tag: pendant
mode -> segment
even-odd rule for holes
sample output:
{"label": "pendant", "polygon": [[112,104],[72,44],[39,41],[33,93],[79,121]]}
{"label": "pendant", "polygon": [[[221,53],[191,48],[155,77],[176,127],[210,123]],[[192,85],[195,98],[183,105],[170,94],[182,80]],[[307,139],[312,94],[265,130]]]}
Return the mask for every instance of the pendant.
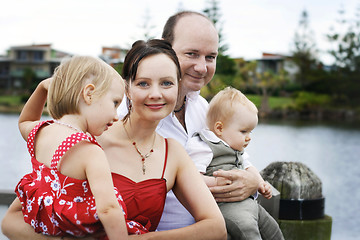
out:
{"label": "pendant", "polygon": [[142,163],[142,170],[144,176],[145,174],[146,169],[145,165],[144,160]]}

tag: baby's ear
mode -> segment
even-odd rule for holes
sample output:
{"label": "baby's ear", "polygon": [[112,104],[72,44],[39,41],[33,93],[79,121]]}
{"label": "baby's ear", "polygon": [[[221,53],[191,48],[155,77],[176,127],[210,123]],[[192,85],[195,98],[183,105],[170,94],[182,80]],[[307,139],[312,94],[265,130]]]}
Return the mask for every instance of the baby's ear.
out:
{"label": "baby's ear", "polygon": [[91,84],[87,84],[84,88],[82,93],[84,100],[86,103],[86,104],[90,105],[92,102],[93,94],[95,90],[95,86],[94,85],[90,83]]}
{"label": "baby's ear", "polygon": [[214,131],[217,136],[221,136],[223,131],[223,123],[221,121],[217,121],[216,123],[215,121],[214,127]]}

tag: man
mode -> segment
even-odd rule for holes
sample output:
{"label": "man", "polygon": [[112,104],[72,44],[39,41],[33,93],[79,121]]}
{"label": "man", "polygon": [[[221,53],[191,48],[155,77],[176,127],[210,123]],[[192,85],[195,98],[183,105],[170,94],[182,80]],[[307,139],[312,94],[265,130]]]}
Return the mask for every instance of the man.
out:
{"label": "man", "polygon": [[[162,37],[170,42],[178,57],[182,72],[182,77],[179,87],[179,97],[174,112],[159,123],[157,131],[164,137],[173,138],[180,142],[186,148],[187,142],[195,132],[199,131],[207,125],[205,119],[208,106],[207,101],[199,95],[201,88],[210,82],[214,75],[216,67],[216,59],[218,52],[218,34],[216,29],[212,22],[205,16],[199,13],[186,11],[180,12],[170,17],[164,27],[163,33]],[[210,189],[213,195],[218,202],[231,202],[245,199],[256,192],[259,183],[257,179],[252,173],[242,170],[232,170],[215,172],[214,175],[218,177],[223,177],[227,179],[227,185],[211,187]],[[172,192],[168,192],[167,198],[163,215],[157,230],[165,230],[183,227],[191,224],[195,221],[193,218],[176,198]]]}

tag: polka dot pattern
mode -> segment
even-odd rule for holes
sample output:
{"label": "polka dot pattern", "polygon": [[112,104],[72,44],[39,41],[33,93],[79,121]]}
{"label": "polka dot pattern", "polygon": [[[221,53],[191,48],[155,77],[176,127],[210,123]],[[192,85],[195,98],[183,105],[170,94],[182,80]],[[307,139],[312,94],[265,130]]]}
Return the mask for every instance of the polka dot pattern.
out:
{"label": "polka dot pattern", "polygon": [[[33,172],[24,176],[18,184],[15,190],[22,205],[24,220],[28,223],[38,232],[49,235],[64,235],[65,233],[79,237],[99,231],[103,231],[103,227],[99,220],[96,210],[95,200],[92,194],[87,180],[74,179],[60,173],[57,168],[59,162],[65,153],[79,142],[84,141],[88,141],[100,146],[93,136],[89,136],[83,132],[79,132],[72,134],[68,137],[59,145],[54,154],[52,159],[50,168],[41,163],[36,160],[34,145],[36,134],[40,128],[46,124],[53,124],[52,120],[40,122],[30,133],[28,137],[27,145],[31,158],[33,168]],[[143,233],[148,231],[143,226],[135,222],[127,221],[127,226],[130,233]],[[125,217],[127,216],[127,210],[122,198],[115,187],[114,192],[123,210]]]}

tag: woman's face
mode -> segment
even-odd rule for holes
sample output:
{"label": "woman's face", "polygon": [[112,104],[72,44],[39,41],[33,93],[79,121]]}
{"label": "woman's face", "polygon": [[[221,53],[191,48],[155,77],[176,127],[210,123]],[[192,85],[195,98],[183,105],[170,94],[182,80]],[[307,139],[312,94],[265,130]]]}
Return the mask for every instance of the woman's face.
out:
{"label": "woman's face", "polygon": [[128,94],[129,98],[132,102],[132,110],[131,115],[138,115],[142,120],[159,121],[164,118],[172,112],[175,106],[177,98],[178,90],[177,69],[175,64],[166,54],[157,54],[155,55],[149,56],[141,60],[137,70],[136,79],[132,80],[130,85]]}

